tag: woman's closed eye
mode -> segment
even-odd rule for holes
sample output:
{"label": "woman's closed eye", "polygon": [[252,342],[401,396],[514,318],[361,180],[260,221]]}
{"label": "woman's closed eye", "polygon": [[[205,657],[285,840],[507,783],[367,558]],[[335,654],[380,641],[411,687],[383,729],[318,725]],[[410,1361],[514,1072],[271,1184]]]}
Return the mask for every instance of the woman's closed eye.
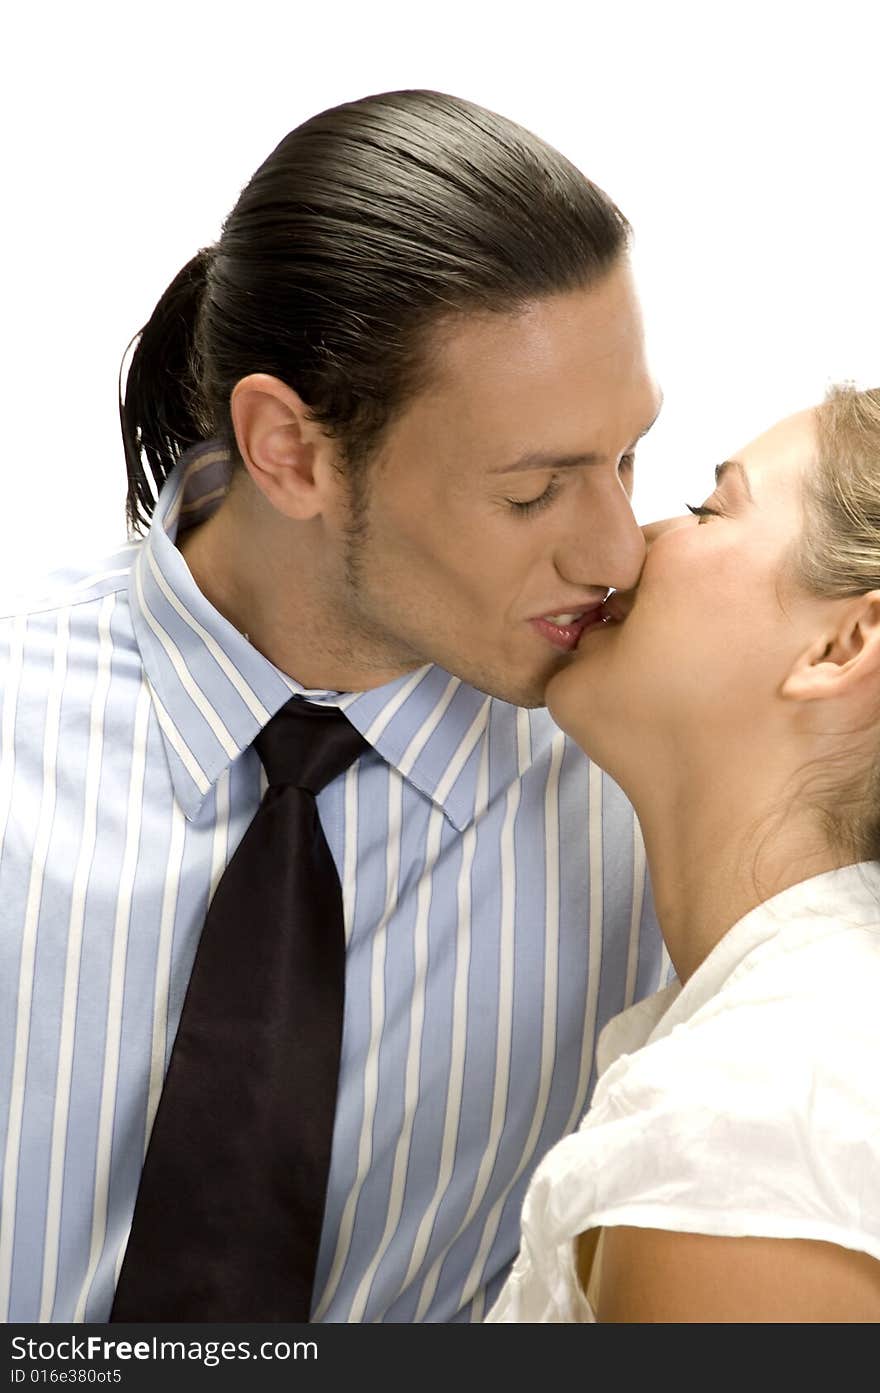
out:
{"label": "woman's closed eye", "polygon": [[720,517],[724,516],[720,509],[712,508],[706,505],[696,506],[685,504],[685,506],[691,514],[695,516],[702,521],[709,517]]}

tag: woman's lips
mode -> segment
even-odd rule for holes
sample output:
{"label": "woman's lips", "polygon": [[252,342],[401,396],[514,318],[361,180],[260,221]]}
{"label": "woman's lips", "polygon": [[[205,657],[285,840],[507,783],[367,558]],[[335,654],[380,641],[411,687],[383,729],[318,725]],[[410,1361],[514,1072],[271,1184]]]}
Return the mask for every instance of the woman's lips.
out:
{"label": "woman's lips", "polygon": [[568,623],[558,623],[545,616],[533,619],[530,622],[537,631],[552,644],[563,651],[572,651],[577,645],[583,633],[589,628],[603,621],[603,606],[599,604],[579,614]]}
{"label": "woman's lips", "polygon": [[608,596],[602,606],[603,618],[605,622],[614,623],[620,623],[624,621],[632,609],[635,602],[635,589],[627,592],[614,591]]}

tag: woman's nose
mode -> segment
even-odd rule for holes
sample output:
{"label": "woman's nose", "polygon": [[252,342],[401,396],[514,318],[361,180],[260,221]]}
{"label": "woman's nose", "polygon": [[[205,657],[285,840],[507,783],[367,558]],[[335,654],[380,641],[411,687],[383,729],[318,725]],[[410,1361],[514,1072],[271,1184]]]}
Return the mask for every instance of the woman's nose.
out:
{"label": "woman's nose", "polygon": [[689,521],[689,517],[685,515],[655,521],[643,526],[642,530],[646,545],[648,549],[658,537],[683,525]]}

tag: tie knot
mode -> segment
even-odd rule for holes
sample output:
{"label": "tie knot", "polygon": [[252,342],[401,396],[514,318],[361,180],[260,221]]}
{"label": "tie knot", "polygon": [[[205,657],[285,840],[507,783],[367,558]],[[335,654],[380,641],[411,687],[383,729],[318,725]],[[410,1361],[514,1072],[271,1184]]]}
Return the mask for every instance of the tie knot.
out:
{"label": "tie knot", "polygon": [[306,789],[315,795],[347,769],[369,745],[338,708],[311,704],[295,696],[281,708],[256,738],[254,743],[264,767],[270,785],[293,785]]}

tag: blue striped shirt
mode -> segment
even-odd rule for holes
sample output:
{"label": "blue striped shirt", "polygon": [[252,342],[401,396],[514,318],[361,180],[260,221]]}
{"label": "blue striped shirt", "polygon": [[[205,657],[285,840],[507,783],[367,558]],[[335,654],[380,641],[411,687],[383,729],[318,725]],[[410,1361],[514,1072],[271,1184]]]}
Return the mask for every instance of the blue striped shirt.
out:
{"label": "blue striped shirt", "polygon": [[316,1321],[479,1321],[499,1288],[518,1245],[520,1203],[534,1167],[553,1142],[577,1125],[593,1089],[595,1036],[610,1016],[657,987],[668,969],[646,887],[644,849],[631,809],[621,792],[560,733],[545,710],[525,711],[486,696],[432,665],[360,695],[304,689],[259,653],[198,590],[174,539],[221,504],[229,475],[225,454],[211,442],[185,456],[163,489],[148,535],[98,566],[57,573],[39,599],[15,607],[0,622],[0,1318],[11,1321],[106,1321],[128,1236],[140,1172],[204,916],[218,881],[257,808],[266,783],[252,740],[293,691],[343,707],[372,749],[319,796],[319,813],[343,886],[347,949],[344,1037],[330,1180],[312,1313]]}

